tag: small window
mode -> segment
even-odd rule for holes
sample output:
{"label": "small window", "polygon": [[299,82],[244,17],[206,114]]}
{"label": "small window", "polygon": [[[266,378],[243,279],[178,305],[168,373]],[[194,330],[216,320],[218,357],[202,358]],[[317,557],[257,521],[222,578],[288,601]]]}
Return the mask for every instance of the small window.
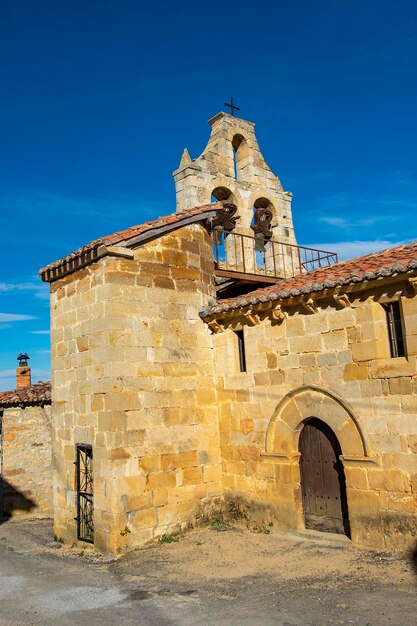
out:
{"label": "small window", "polygon": [[383,305],[385,309],[387,317],[388,333],[389,333],[390,349],[391,357],[400,357],[405,356],[404,336],[403,329],[400,306],[399,302],[392,302]]}
{"label": "small window", "polygon": [[237,337],[238,344],[238,348],[239,364],[240,372],[247,372],[246,363],[245,345],[244,338],[244,331],[242,330],[237,330],[239,331],[235,331],[235,333]]}

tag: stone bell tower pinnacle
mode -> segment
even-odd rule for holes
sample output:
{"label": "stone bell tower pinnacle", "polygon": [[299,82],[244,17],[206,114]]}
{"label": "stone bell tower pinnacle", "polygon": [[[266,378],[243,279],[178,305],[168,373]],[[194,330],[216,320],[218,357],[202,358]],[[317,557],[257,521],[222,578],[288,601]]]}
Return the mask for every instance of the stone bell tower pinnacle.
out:
{"label": "stone bell tower pinnacle", "polygon": [[254,232],[254,215],[257,210],[266,209],[271,213],[270,231],[274,239],[285,243],[296,244],[291,209],[292,193],[284,191],[279,178],[270,170],[260,151],[254,130],[255,124],[221,111],[208,122],[212,128],[208,143],[202,154],[197,159],[191,159],[188,150],[184,150],[179,167],[173,174],[175,182],[177,211],[220,200],[228,200],[236,205],[238,220],[235,232],[253,236]]}

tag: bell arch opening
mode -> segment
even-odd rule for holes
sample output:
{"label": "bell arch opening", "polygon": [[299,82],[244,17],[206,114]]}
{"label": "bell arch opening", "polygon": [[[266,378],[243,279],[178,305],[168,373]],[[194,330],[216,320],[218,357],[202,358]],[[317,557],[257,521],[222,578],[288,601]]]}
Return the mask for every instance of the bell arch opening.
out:
{"label": "bell arch opening", "polygon": [[343,464],[340,458],[342,453],[338,439],[332,429],[324,422],[317,418],[313,417],[305,421],[300,434],[298,447],[300,455],[300,475],[302,499],[305,528],[312,530],[342,534],[350,537],[350,528],[346,487],[346,482]]}
{"label": "bell arch opening", "polygon": [[254,210],[259,209],[269,209],[274,215],[275,213],[275,208],[272,202],[268,199],[264,197],[260,197],[255,200],[254,205]]}
{"label": "bell arch opening", "polygon": [[235,199],[234,195],[230,190],[223,186],[219,186],[214,189],[211,193],[211,202],[226,201],[230,202],[235,204]]}

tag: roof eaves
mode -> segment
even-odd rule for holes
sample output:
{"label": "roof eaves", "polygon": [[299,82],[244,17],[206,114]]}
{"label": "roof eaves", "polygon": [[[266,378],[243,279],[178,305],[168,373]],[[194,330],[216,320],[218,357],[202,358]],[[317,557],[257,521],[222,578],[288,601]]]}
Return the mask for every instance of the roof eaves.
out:
{"label": "roof eaves", "polygon": [[19,407],[19,408],[23,408],[27,406],[43,406],[51,404],[51,382],[42,383],[37,383],[26,388],[10,390],[8,391],[0,392],[0,410]]}
{"label": "roof eaves", "polygon": [[[370,281],[392,277],[399,274],[410,273],[417,271],[417,258],[409,260],[406,264],[397,262],[393,265],[388,267],[384,266],[374,271],[366,270],[362,272],[354,271],[348,276],[341,276],[334,280],[324,278],[322,281],[314,281],[310,283],[306,283],[300,288],[279,289],[279,283],[273,286],[272,291],[270,286],[262,289],[258,289],[243,296],[239,296],[235,298],[220,300],[214,305],[208,309],[200,312],[200,316],[205,322],[220,314],[222,314],[239,309],[243,310],[253,305],[270,303],[270,307],[279,300],[289,300],[289,299],[310,294],[337,289],[358,283],[364,283]],[[334,266],[330,266],[326,269],[330,271],[334,271]]]}
{"label": "roof eaves", "polygon": [[219,211],[224,211],[226,202],[219,202],[196,207],[150,221],[93,241],[62,258],[42,268],[39,272],[40,278],[45,282],[52,282],[63,276],[76,271],[96,261],[105,256],[114,254],[113,246],[131,248],[188,225],[210,219],[218,215]]}

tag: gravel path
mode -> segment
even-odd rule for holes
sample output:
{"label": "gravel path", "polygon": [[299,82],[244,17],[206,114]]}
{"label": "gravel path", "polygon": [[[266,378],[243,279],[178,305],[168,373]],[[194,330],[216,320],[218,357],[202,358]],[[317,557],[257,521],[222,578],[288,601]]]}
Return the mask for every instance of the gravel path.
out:
{"label": "gravel path", "polygon": [[75,625],[117,624],[164,625],[309,626],[346,625],[369,626],[414,626],[417,622],[417,574],[409,556],[380,553],[356,549],[345,539],[332,536],[330,541],[323,540],[323,536],[295,537],[272,532],[267,534],[268,529],[251,529],[222,526],[193,531],[171,543],[156,543],[115,560],[103,558],[87,549],[61,547],[51,540],[51,523],[47,520],[9,521],[0,526],[0,626],[67,624]]}

